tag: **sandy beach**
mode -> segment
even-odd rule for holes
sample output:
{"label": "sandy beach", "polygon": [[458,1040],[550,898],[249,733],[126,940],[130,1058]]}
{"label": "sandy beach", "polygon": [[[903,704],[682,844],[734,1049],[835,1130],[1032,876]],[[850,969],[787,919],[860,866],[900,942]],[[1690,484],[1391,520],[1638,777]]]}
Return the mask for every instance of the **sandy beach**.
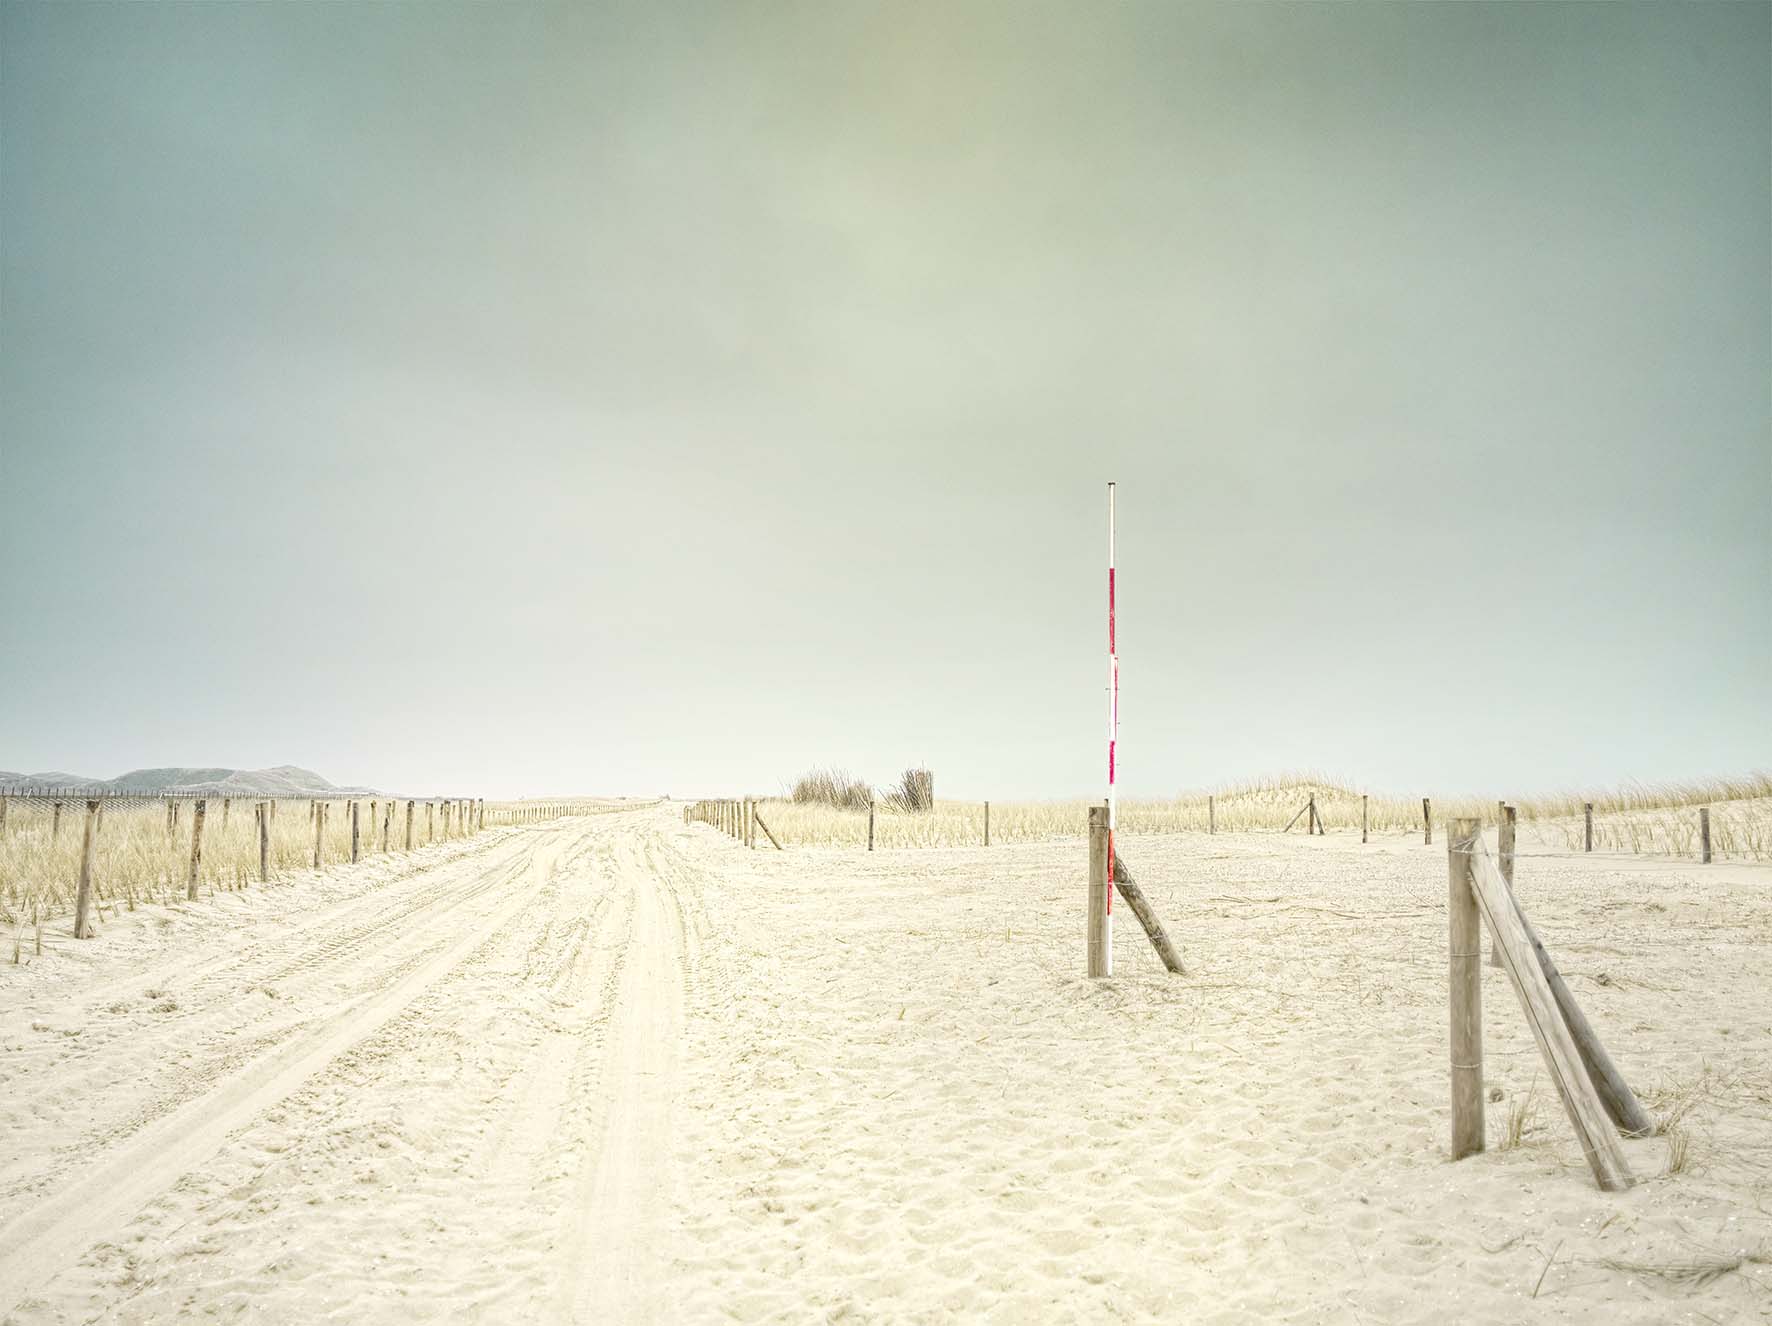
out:
{"label": "sandy beach", "polygon": [[[666,805],[516,829],[184,905],[124,913],[87,945],[51,929],[42,954],[0,969],[0,1311],[7,1322],[253,1320],[708,1321],[1741,1321],[1772,1311],[1772,1221],[1763,1198],[1772,1158],[1772,869],[1522,852],[1516,891],[1645,1104],[1684,1139],[1670,1173],[1671,1135],[1624,1143],[1638,1185],[1610,1195],[1594,1187],[1501,970],[1485,969],[1489,1152],[1449,1164],[1444,847],[1398,836],[1173,835],[1126,839],[1123,850],[1183,951],[1186,975],[1165,975],[1130,916],[1117,915],[1114,980],[1082,977],[1083,842],[901,851],[749,850]],[[1506,1146],[1510,1111],[1523,1104],[1518,1145]]]}

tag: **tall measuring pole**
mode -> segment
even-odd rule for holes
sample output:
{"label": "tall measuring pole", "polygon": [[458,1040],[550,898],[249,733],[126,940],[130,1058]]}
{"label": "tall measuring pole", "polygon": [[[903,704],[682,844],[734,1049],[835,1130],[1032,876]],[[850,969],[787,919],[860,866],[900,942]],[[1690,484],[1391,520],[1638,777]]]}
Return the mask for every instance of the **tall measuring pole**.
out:
{"label": "tall measuring pole", "polygon": [[1106,975],[1112,976],[1112,902],[1114,890],[1114,836],[1117,820],[1116,765],[1118,682],[1115,598],[1115,483],[1108,482],[1108,689],[1107,798],[1108,845],[1106,917]]}

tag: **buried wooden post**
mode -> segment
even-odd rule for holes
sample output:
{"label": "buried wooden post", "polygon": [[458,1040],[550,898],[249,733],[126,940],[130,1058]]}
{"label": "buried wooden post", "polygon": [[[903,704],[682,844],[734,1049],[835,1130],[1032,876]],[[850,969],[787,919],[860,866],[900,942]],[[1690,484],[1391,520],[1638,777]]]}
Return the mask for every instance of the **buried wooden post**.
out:
{"label": "buried wooden post", "polygon": [[426,844],[434,842],[435,831],[434,812],[434,803],[427,801],[426,830]]}
{"label": "buried wooden post", "polygon": [[1584,852],[1593,852],[1593,803],[1584,803]]}
{"label": "buried wooden post", "polygon": [[1366,844],[1368,840],[1368,794],[1362,794],[1362,844]]}
{"label": "buried wooden post", "polygon": [[875,802],[871,797],[868,808],[867,851],[873,852],[875,843]]}
{"label": "buried wooden post", "polygon": [[256,814],[258,837],[259,867],[262,882],[269,882],[269,843],[270,803],[260,802],[256,808]]}
{"label": "buried wooden post", "polygon": [[779,851],[784,850],[779,842],[759,815],[757,815],[753,806],[753,815],[755,822],[762,830],[774,847]]}
{"label": "buried wooden post", "polygon": [[200,797],[194,804],[193,812],[191,850],[187,883],[187,899],[193,901],[197,900],[201,860],[203,827],[206,815],[206,799]]}
{"label": "buried wooden post", "polygon": [[1208,799],[1209,835],[1215,834],[1215,796],[1209,795]]}
{"label": "buried wooden post", "polygon": [[359,811],[360,803],[353,799],[350,803],[351,821],[351,859],[352,865],[358,863],[360,858],[360,822]]}
{"label": "buried wooden post", "polygon": [[326,814],[326,805],[322,803],[316,803],[314,817],[313,867],[317,869],[321,867],[323,860],[323,837]]}
{"label": "buried wooden post", "polygon": [[222,804],[222,815],[221,828],[224,833],[226,832],[230,818],[231,798],[224,798]]}
{"label": "buried wooden post", "polygon": [[1184,971],[1179,957],[1154,911],[1115,848],[1112,854],[1112,886],[1126,901],[1141,924],[1164,966],[1170,973],[1179,974]]}
{"label": "buried wooden post", "polygon": [[1423,798],[1422,802],[1424,823],[1424,845],[1431,845],[1432,839],[1432,825],[1429,798]]}
{"label": "buried wooden post", "polygon": [[1449,873],[1448,911],[1449,927],[1450,1058],[1452,1130],[1451,1157],[1454,1161],[1485,1149],[1480,961],[1482,924],[1471,878],[1471,850],[1479,835],[1480,820],[1461,818],[1450,820],[1447,830]]}
{"label": "buried wooden post", "polygon": [[92,865],[100,804],[98,800],[88,800],[84,830],[81,862],[77,884],[74,935],[77,939],[93,938],[94,932],[90,921]]}
{"label": "buried wooden post", "polygon": [[1700,824],[1702,855],[1702,863],[1707,864],[1711,863],[1712,857],[1710,822],[1710,812],[1708,807],[1702,807],[1700,811]]}
{"label": "buried wooden post", "polygon": [[990,845],[990,804],[988,800],[983,803],[984,806],[983,845],[987,847]]}
{"label": "buried wooden post", "polygon": [[381,827],[381,852],[385,854],[389,849],[391,822],[394,808],[394,804],[391,800],[383,804]]}
{"label": "buried wooden post", "polygon": [[1629,1188],[1634,1181],[1610,1119],[1575,1041],[1574,1033],[1548,982],[1521,914],[1498,868],[1480,840],[1474,840],[1469,857],[1470,890],[1502,952],[1505,969],[1599,1188],[1610,1192]]}
{"label": "buried wooden post", "polygon": [[[1501,803],[1501,816],[1498,827],[1498,854],[1500,870],[1511,894],[1513,888],[1516,832],[1516,809]],[[1492,934],[1488,965],[1499,968],[1503,965],[1498,947]]]}
{"label": "buried wooden post", "polygon": [[59,799],[52,803],[52,843],[58,840],[63,804]]}
{"label": "buried wooden post", "polygon": [[1086,971],[1089,978],[1111,977],[1111,918],[1110,909],[1108,808],[1104,805],[1093,805],[1088,808],[1088,884],[1086,918]]}
{"label": "buried wooden post", "polygon": [[406,801],[405,821],[404,850],[411,852],[413,845],[413,836],[415,803],[411,800]]}
{"label": "buried wooden post", "polygon": [[1308,804],[1309,816],[1307,820],[1307,835],[1317,834],[1320,823],[1316,808],[1314,793],[1310,797]]}

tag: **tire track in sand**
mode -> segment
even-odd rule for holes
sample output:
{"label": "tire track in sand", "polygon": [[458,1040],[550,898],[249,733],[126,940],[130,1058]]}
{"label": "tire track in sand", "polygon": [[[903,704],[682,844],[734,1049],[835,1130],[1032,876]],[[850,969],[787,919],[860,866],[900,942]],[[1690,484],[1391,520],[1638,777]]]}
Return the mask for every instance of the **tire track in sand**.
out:
{"label": "tire track in sand", "polygon": [[[0,1228],[0,1319],[14,1310],[35,1289],[187,1171],[215,1154],[236,1130],[295,1091],[338,1056],[374,1034],[463,961],[490,942],[532,902],[526,871],[511,871],[497,881],[510,892],[489,915],[388,984],[337,1009],[267,1054],[251,1061],[202,1096],[188,1102],[108,1152],[71,1183]],[[532,856],[545,840],[539,835],[530,848]]]}

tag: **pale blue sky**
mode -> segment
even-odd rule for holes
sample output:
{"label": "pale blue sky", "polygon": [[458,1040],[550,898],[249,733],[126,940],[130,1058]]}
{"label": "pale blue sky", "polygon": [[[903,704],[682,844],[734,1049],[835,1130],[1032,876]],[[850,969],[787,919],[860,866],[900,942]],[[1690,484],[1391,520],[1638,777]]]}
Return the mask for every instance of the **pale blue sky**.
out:
{"label": "pale blue sky", "polygon": [[771,790],[811,762],[839,761],[877,780],[926,759],[944,794],[1003,798],[1090,793],[1102,778],[1103,483],[1120,481],[1123,791],[1139,796],[1284,768],[1320,767],[1377,790],[1524,792],[1772,766],[1772,6],[60,5],[0,8],[0,766],[108,775],[142,764],[307,764],[342,782],[482,792]]}

